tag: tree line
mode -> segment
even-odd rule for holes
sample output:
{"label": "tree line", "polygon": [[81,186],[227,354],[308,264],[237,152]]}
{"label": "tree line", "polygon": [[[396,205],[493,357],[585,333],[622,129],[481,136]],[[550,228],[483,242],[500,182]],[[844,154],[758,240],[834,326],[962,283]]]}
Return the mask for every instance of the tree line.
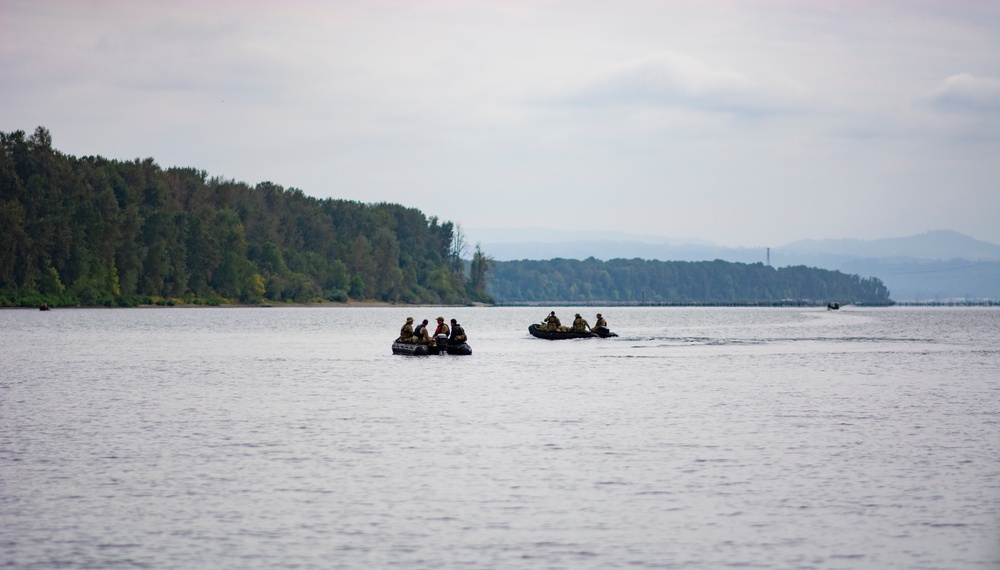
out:
{"label": "tree line", "polygon": [[500,303],[631,303],[676,304],[695,303],[769,304],[793,302],[891,304],[888,290],[879,278],[845,274],[840,272],[802,266],[776,268],[759,263],[749,264],[717,260],[699,262],[613,259],[606,261],[589,258],[585,260],[559,259],[494,262],[486,291]]}
{"label": "tree line", "polygon": [[[462,304],[476,300],[491,301],[485,291],[484,267],[467,279],[464,238],[455,224],[397,204],[311,198],[299,190],[265,182],[253,186],[216,177],[192,168],[160,168],[153,159],[122,161],[93,156],[71,157],[53,149],[50,132],[39,126],[30,137],[23,131],[0,133],[0,306],[52,305],[127,306],[150,303],[191,303],[202,304],[368,300],[409,303]],[[473,260],[489,258],[477,248]]]}

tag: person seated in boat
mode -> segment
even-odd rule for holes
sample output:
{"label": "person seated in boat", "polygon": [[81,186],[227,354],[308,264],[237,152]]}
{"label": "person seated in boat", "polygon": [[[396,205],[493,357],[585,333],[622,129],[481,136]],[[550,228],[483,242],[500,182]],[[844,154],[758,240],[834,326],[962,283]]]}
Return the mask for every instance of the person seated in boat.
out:
{"label": "person seated in boat", "polygon": [[588,322],[577,312],[574,319],[571,331],[577,333],[590,332],[590,327]]}
{"label": "person seated in boat", "polygon": [[561,323],[553,310],[544,320],[542,325],[541,330],[546,331],[553,331],[551,332],[559,331],[561,327]]}
{"label": "person seated in boat", "polygon": [[467,341],[467,337],[463,327],[458,322],[457,324],[456,319],[451,319],[451,335],[448,342],[451,345],[459,345],[464,343]]}
{"label": "person seated in boat", "polygon": [[425,318],[414,330],[414,342],[417,344],[431,344],[437,341],[431,338],[431,337],[427,327],[429,321]]}
{"label": "person seated in boat", "polygon": [[592,331],[599,328],[603,328],[607,329],[607,322],[603,317],[601,313],[597,313],[596,318],[595,324],[592,328]]}
{"label": "person seated in boat", "polygon": [[440,316],[436,319],[438,323],[433,335],[435,338],[442,334],[448,337],[449,335],[449,325],[445,321],[443,317]]}
{"label": "person seated in boat", "polygon": [[413,317],[407,317],[406,322],[402,327],[400,332],[400,336],[397,340],[400,342],[409,343],[413,343],[414,341],[413,334],[414,336],[414,330],[412,324],[414,320]]}

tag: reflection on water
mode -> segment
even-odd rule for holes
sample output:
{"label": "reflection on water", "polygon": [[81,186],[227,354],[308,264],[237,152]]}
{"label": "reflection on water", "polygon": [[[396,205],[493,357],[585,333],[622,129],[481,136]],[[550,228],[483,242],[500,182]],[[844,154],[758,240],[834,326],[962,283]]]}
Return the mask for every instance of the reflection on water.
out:
{"label": "reflection on water", "polygon": [[[0,321],[0,558],[11,567],[302,568],[412,567],[567,568],[609,567],[938,568],[1000,567],[1000,522],[1000,347],[1000,311],[991,309],[919,309],[589,308],[556,310],[565,322],[577,310],[590,320],[600,310],[620,338],[549,341],[529,337],[526,327],[547,315],[548,308],[392,308],[368,309],[300,308],[1,311]],[[474,356],[392,356],[389,345],[407,316],[432,319],[457,317],[469,334]]]}

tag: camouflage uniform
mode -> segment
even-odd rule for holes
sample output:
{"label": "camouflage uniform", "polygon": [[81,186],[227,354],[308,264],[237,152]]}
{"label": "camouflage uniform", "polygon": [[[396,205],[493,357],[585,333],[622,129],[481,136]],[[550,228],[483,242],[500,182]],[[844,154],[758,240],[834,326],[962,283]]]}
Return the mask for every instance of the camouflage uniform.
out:
{"label": "camouflage uniform", "polygon": [[418,325],[414,332],[414,342],[417,344],[432,344],[436,342],[433,338],[431,338],[427,328],[428,321],[424,320],[420,325]]}
{"label": "camouflage uniform", "polygon": [[549,316],[544,319],[545,326],[541,330],[548,331],[556,331],[560,330],[561,324],[560,320],[556,317],[553,311]]}
{"label": "camouflage uniform", "polygon": [[451,321],[452,324],[451,329],[451,336],[449,340],[449,344],[456,345],[461,344],[467,341],[467,337],[463,328],[453,318]]}
{"label": "camouflage uniform", "polygon": [[576,314],[572,327],[572,332],[587,332],[589,328],[589,325],[586,320],[582,318],[579,314]]}
{"label": "camouflage uniform", "polygon": [[412,317],[408,317],[400,332],[400,336],[398,340],[401,342],[405,342],[410,343],[414,342],[413,335],[413,329],[412,325],[413,319]]}

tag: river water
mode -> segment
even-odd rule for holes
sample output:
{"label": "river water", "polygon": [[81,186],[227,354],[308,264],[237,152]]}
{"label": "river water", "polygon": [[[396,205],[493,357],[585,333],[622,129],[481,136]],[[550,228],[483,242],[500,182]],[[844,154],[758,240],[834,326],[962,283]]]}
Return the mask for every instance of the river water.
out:
{"label": "river water", "polygon": [[[634,308],[578,309],[592,322],[600,309],[619,338],[549,341],[531,338],[525,328],[544,317],[549,308],[390,308],[0,310],[0,566],[15,568],[726,568],[1000,569],[1000,310],[984,308]],[[407,316],[432,319],[457,317],[469,333],[473,356],[393,357],[389,346]],[[570,322],[574,308],[556,310]]]}

